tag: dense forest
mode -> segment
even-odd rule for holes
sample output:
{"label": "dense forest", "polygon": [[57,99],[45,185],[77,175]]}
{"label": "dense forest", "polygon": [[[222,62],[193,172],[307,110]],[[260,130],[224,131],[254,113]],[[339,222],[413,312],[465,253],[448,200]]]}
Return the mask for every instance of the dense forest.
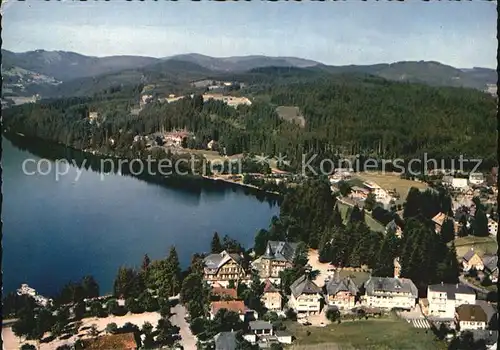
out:
{"label": "dense forest", "polygon": [[[460,157],[484,159],[483,166],[489,168],[496,163],[496,102],[494,98],[479,91],[458,88],[432,87],[416,84],[389,82],[384,79],[359,75],[340,75],[333,78],[283,84],[259,84],[251,87],[254,103],[250,106],[230,107],[219,101],[203,102],[201,96],[195,95],[170,104],[157,102],[149,103],[137,116],[129,113],[137,104],[142,86],[113,88],[93,97],[43,101],[39,103],[17,106],[4,111],[4,124],[10,130],[58,142],[77,148],[90,148],[126,156],[137,156],[145,147],[139,143],[130,148],[135,135],[147,135],[163,129],[186,128],[196,136],[185,145],[190,148],[205,148],[210,140],[219,141],[220,149],[231,155],[245,152],[273,156],[285,154],[293,167],[298,168],[301,163],[303,154],[319,154],[317,161],[325,157],[333,160],[337,155],[382,158],[387,159],[421,157],[427,152],[428,158],[449,159]],[[280,105],[298,106],[306,120],[304,128],[279,118],[275,108]],[[101,123],[90,124],[87,118],[91,111],[99,112]]]}

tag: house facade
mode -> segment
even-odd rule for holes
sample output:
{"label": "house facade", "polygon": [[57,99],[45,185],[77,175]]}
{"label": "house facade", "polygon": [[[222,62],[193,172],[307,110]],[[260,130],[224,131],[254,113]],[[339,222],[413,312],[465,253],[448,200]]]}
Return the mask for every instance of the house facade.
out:
{"label": "house facade", "polygon": [[224,251],[218,254],[211,254],[204,258],[204,280],[210,285],[217,284],[223,287],[227,287],[230,281],[238,282],[250,278],[250,277],[242,266],[241,263],[242,258],[237,254],[228,253]]}
{"label": "house facade", "polygon": [[473,268],[477,270],[478,271],[482,271],[484,268],[483,260],[481,258],[474,250],[474,248],[470,248],[464,255],[462,259],[462,262],[463,270],[467,272],[468,271]]}
{"label": "house facade", "polygon": [[341,310],[349,310],[355,307],[356,301],[356,297],[359,291],[352,279],[348,277],[344,278],[340,278],[340,277],[337,273],[326,285],[327,296],[326,300],[328,304],[332,306],[337,306]]}
{"label": "house facade", "polygon": [[367,181],[363,183],[364,186],[369,189],[369,191],[375,195],[377,201],[384,201],[388,198],[390,197],[387,191],[379,186],[379,185],[371,181]]}
{"label": "house facade", "polygon": [[415,306],[418,295],[418,291],[413,282],[409,279],[402,278],[374,277],[373,276],[364,284],[365,288],[365,294],[361,299],[362,304],[366,306],[384,309],[400,308],[403,309],[411,309]]}
{"label": "house facade", "polygon": [[475,292],[470,288],[461,284],[448,284],[440,283],[442,284],[429,285],[427,290],[428,310],[428,316],[443,319],[454,319],[456,307],[463,304],[475,304],[476,298]]}
{"label": "house facade", "polygon": [[266,280],[266,284],[265,285],[263,294],[261,299],[266,309],[273,311],[282,311],[282,297],[279,289],[272,284],[270,280]]}
{"label": "house facade", "polygon": [[488,229],[489,235],[494,236],[496,236],[498,231],[498,222],[490,218],[488,220]]}
{"label": "house facade", "polygon": [[293,268],[293,261],[298,244],[279,241],[269,241],[267,244],[265,253],[253,262],[252,267],[258,271],[262,280],[269,280],[273,283],[279,284],[281,280],[279,276],[280,272],[288,268]]}
{"label": "house facade", "polygon": [[478,305],[469,305],[465,304],[457,307],[456,310],[455,317],[456,323],[460,331],[475,330],[482,330],[486,329],[487,323],[487,316],[483,309]]}
{"label": "house facade", "polygon": [[296,280],[290,287],[291,291],[291,295],[289,299],[289,307],[293,309],[298,314],[305,314],[309,315],[314,314],[319,314],[321,310],[321,301],[323,297],[321,289],[313,282],[310,279],[309,275],[305,274]]}

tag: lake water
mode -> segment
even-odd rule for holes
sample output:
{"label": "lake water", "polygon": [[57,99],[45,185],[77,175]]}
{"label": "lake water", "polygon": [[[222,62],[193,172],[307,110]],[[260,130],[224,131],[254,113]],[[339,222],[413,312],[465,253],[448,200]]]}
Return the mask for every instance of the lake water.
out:
{"label": "lake water", "polygon": [[[209,252],[212,235],[216,230],[222,238],[226,233],[248,247],[252,246],[256,230],[268,227],[271,217],[279,214],[279,207],[272,201],[259,199],[240,188],[207,185],[197,186],[161,185],[118,174],[106,175],[102,181],[99,171],[71,166],[68,174],[56,180],[54,170],[47,175],[25,175],[22,169],[23,161],[29,158],[37,161],[42,158],[57,159],[65,157],[69,159],[75,152],[57,145],[26,142],[19,137],[2,139],[3,197],[2,209],[3,231],[3,271],[4,293],[15,290],[22,283],[27,283],[42,294],[53,295],[68,281],[75,281],[88,274],[94,275],[100,285],[102,294],[111,292],[115,275],[120,265],[139,266],[145,253],[153,259],[165,257],[171,245],[175,245],[184,268],[188,265],[194,252]],[[54,161],[41,162],[42,171],[54,166]],[[35,170],[34,163],[26,163],[27,171]],[[76,181],[77,171],[82,171],[80,178]],[[76,152],[80,158],[84,156],[82,152]]]}

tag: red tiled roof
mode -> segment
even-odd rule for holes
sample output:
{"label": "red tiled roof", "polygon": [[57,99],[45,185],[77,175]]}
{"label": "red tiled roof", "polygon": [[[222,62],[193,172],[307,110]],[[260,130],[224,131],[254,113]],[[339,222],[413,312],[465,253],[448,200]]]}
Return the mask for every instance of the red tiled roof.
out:
{"label": "red tiled roof", "polygon": [[85,348],[88,349],[109,349],[130,350],[134,350],[138,348],[135,338],[134,333],[130,332],[130,333],[119,334],[109,335],[102,336],[95,339],[90,339],[84,340]]}
{"label": "red tiled roof", "polygon": [[230,297],[234,299],[237,299],[237,290],[233,288],[213,287],[211,292],[212,292],[213,295],[222,296],[226,296]]}
{"label": "red tiled roof", "polygon": [[273,285],[269,279],[267,279],[265,283],[266,283],[264,289],[264,293],[271,292],[279,292],[279,289],[278,289]]}
{"label": "red tiled roof", "polygon": [[211,303],[211,313],[215,315],[220,309],[225,309],[229,311],[233,311],[241,315],[245,313],[246,309],[246,308],[243,301],[217,301]]}

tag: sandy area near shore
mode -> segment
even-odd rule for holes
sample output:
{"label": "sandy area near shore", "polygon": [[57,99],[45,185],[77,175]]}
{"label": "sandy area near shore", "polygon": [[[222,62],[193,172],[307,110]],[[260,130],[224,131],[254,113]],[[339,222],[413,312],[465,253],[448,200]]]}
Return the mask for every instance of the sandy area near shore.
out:
{"label": "sandy area near shore", "polygon": [[[140,314],[132,314],[130,313],[123,316],[109,316],[105,318],[86,318],[82,320],[82,327],[89,327],[94,323],[99,331],[104,331],[108,323],[116,323],[118,327],[122,327],[125,323],[129,322],[141,328],[145,322],[150,322],[155,327],[161,317],[159,313],[155,312],[147,312]],[[19,342],[19,339],[14,334],[11,327],[2,328],[3,348],[5,350],[18,350],[23,343],[30,343],[36,345],[36,342],[32,341]],[[67,344],[72,345],[79,337],[76,335],[64,340],[57,339],[49,343],[40,343],[39,350],[53,350],[62,345]],[[86,330],[79,332],[81,334],[86,335]],[[46,334],[47,337],[50,334]]]}
{"label": "sandy area near shore", "polygon": [[320,272],[315,279],[314,282],[317,286],[321,288],[325,285],[325,278],[332,274],[327,270],[335,268],[334,266],[328,263],[320,263],[318,258],[319,254],[318,250],[309,249],[308,256],[308,264],[311,266],[313,270],[317,270]]}

